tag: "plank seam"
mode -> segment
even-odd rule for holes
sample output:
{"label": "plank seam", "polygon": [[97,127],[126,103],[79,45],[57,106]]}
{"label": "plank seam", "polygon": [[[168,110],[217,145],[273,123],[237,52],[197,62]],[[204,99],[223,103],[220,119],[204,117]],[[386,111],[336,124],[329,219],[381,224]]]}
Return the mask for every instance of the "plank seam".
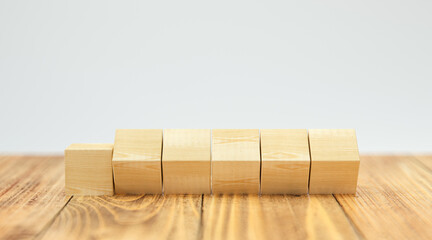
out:
{"label": "plank seam", "polygon": [[200,220],[200,227],[198,232],[197,239],[203,239],[204,237],[204,223],[203,214],[204,198],[204,194],[202,194],[201,199],[201,203]]}
{"label": "plank seam", "polygon": [[260,167],[259,184],[259,190],[258,195],[261,196],[262,192],[262,167],[263,163],[262,158],[262,154],[261,137],[261,131],[259,128],[259,143],[260,159]]}
{"label": "plank seam", "polygon": [[45,234],[49,227],[53,224],[55,220],[66,207],[69,203],[72,200],[73,196],[71,196],[61,209],[55,214],[52,218],[41,230],[40,232],[35,235],[34,239],[39,239]]}
{"label": "plank seam", "polygon": [[309,131],[308,134],[308,142],[309,158],[309,169],[308,184],[308,195],[310,192],[310,180],[311,176],[312,160],[311,149],[310,144]]}
{"label": "plank seam", "polygon": [[161,159],[160,163],[161,171],[161,176],[160,176],[162,188],[161,190],[163,196],[164,194],[164,186],[163,181],[164,183],[163,176],[163,154],[164,138],[164,130],[162,130],[162,135],[161,152]]}
{"label": "plank seam", "polygon": [[333,197],[339,206],[342,210],[346,218],[350,224],[353,228],[355,232],[361,239],[365,239],[365,236],[358,226],[356,225],[345,211],[345,210],[334,194],[332,194]]}

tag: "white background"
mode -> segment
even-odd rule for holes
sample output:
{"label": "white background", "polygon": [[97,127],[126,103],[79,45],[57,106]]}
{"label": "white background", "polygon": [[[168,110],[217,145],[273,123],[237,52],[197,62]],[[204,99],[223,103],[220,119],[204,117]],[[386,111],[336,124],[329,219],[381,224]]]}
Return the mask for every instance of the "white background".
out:
{"label": "white background", "polygon": [[113,142],[115,128],[356,128],[361,152],[432,152],[432,1],[401,0],[331,1],[156,1],[26,0],[22,1],[0,0],[0,152],[47,152],[60,153],[68,144],[76,142]]}

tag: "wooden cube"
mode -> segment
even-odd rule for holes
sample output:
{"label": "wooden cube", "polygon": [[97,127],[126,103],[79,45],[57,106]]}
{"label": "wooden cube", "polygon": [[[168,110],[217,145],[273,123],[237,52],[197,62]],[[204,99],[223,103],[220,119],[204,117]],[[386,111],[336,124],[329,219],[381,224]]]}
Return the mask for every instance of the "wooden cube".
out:
{"label": "wooden cube", "polygon": [[261,132],[261,154],[262,158],[261,171],[261,194],[308,194],[308,189],[309,171],[310,163],[308,137],[307,129],[263,129]]}
{"label": "wooden cube", "polygon": [[112,161],[113,144],[71,144],[65,151],[65,190],[67,195],[113,195],[113,185],[112,166],[111,159]]}
{"label": "wooden cube", "polygon": [[259,129],[216,129],[212,131],[212,184],[213,194],[226,193],[251,193],[258,194],[260,186],[260,158]]}
{"label": "wooden cube", "polygon": [[163,171],[163,177],[164,193],[169,194],[211,194],[211,165],[210,161],[211,147],[211,131],[208,129],[166,129],[164,132],[163,155],[162,159]]}
{"label": "wooden cube", "polygon": [[311,167],[309,193],[312,194],[356,194],[357,181],[360,161],[355,131],[351,129],[310,129],[309,136],[311,159]]}
{"label": "wooden cube", "polygon": [[116,131],[113,158],[113,167],[115,187],[115,192],[122,194],[162,194],[162,188],[161,162],[162,140],[162,129],[120,129]]}

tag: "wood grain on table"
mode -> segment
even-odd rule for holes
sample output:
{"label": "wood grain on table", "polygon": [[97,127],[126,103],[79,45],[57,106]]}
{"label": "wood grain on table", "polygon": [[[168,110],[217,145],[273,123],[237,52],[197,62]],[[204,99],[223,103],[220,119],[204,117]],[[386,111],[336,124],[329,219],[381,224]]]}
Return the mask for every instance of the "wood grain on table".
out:
{"label": "wood grain on table", "polygon": [[285,195],[165,195],[123,195],[90,197],[80,196],[67,197],[64,193],[64,161],[62,156],[0,156],[0,239],[306,239],[432,239],[432,156],[405,155],[407,156],[362,156],[360,167],[357,195],[305,195],[301,196]]}

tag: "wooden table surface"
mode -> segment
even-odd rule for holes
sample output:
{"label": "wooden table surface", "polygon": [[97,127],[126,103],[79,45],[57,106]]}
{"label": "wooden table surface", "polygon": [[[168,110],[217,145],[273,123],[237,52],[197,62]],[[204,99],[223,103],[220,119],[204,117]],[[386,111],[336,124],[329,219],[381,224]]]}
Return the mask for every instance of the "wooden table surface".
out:
{"label": "wooden table surface", "polygon": [[0,239],[26,239],[30,238],[43,239],[305,239],[432,239],[432,156],[405,155],[407,156],[362,156],[357,195],[319,195],[301,196],[279,195],[266,196],[246,195],[172,195],[168,196],[152,195],[97,197],[66,197],[64,193],[64,161],[62,156],[0,156]]}

